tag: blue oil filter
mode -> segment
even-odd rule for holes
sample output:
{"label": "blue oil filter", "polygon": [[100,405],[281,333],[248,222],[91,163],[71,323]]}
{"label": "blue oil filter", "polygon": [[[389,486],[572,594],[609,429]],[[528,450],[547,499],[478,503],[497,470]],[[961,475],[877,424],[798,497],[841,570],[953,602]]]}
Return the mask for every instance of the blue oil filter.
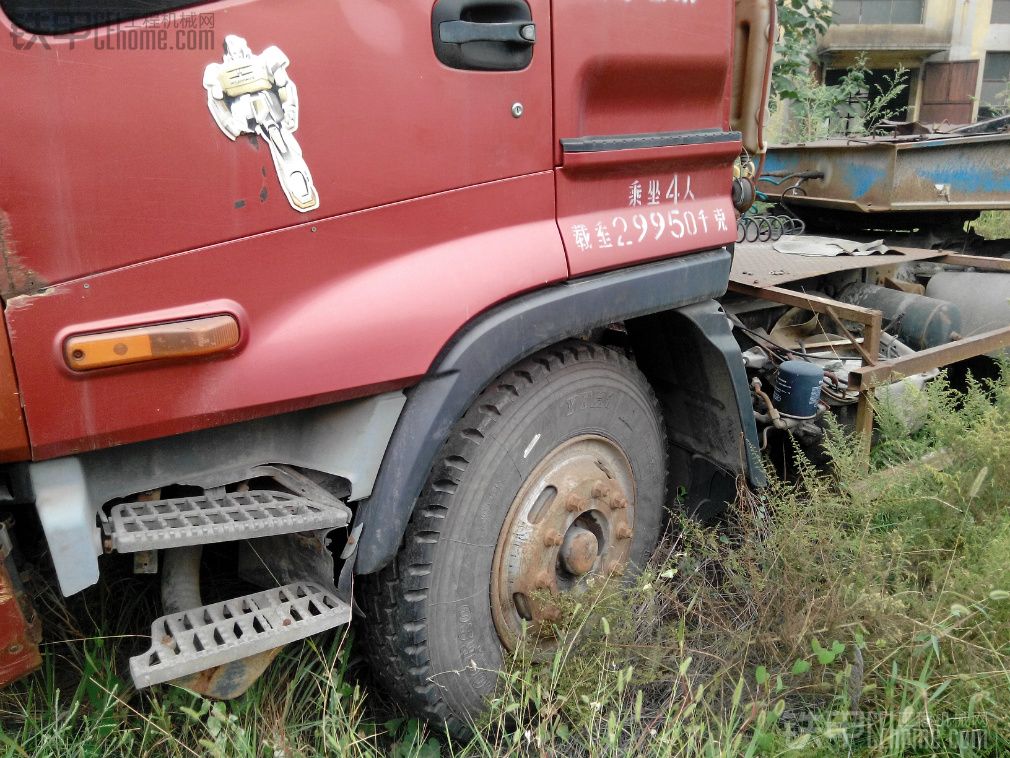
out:
{"label": "blue oil filter", "polygon": [[809,418],[815,416],[821,395],[821,383],[825,373],[821,367],[805,361],[789,360],[780,365],[772,399],[780,414],[796,418]]}

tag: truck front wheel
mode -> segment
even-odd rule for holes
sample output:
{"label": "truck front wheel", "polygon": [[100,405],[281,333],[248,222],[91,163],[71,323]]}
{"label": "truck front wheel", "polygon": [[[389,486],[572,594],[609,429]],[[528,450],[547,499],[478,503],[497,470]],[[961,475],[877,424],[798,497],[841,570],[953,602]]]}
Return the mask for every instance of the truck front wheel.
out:
{"label": "truck front wheel", "polygon": [[505,650],[513,648],[523,630],[547,635],[560,610],[550,599],[559,593],[580,592],[590,574],[618,575],[645,562],[658,540],[666,491],[666,441],[659,405],[647,381],[628,358],[608,348],[574,340],[540,352],[503,374],[479,397],[451,432],[419,497],[397,559],[379,574],[361,579],[359,601],[365,611],[364,632],[374,673],[408,709],[463,734],[496,688]]}

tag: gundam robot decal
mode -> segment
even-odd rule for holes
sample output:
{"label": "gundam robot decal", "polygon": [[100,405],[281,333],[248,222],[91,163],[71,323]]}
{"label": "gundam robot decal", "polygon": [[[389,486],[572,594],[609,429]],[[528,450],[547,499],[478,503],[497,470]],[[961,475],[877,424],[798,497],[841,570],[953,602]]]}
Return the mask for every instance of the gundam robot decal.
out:
{"label": "gundam robot decal", "polygon": [[294,134],[298,127],[298,99],[296,87],[286,71],[290,61],[278,47],[270,46],[257,56],[253,54],[245,39],[234,35],[225,37],[223,62],[209,64],[204,71],[203,84],[208,93],[208,106],[218,126],[233,141],[243,134],[257,135],[268,143],[280,183],[291,206],[299,212],[308,212],[319,207],[319,199],[309,170]]}

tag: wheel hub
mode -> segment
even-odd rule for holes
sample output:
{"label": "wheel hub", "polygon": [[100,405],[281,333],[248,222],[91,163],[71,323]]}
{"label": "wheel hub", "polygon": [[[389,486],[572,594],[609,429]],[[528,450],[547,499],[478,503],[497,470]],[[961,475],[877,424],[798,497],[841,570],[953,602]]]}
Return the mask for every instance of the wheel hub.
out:
{"label": "wheel hub", "polygon": [[495,550],[491,592],[492,616],[502,644],[512,650],[524,626],[544,637],[551,623],[560,620],[560,611],[555,601],[560,593],[585,591],[589,574],[617,575],[623,572],[630,553],[634,522],[635,484],[630,462],[618,445],[600,435],[585,435],[566,441],[550,452],[528,477],[511,503]]}
{"label": "wheel hub", "polygon": [[563,567],[574,576],[582,576],[591,570],[599,554],[599,541],[593,532],[574,523],[566,533],[560,552]]}

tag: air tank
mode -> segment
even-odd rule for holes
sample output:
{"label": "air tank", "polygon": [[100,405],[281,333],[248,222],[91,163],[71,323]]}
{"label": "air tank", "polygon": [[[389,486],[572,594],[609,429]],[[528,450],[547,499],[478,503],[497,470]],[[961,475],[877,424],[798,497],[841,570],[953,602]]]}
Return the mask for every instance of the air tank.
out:
{"label": "air tank", "polygon": [[952,303],[929,297],[869,284],[857,283],[845,287],[837,297],[841,302],[881,311],[883,315],[885,328],[896,325],[897,329],[889,328],[889,332],[897,337],[900,341],[916,350],[920,350],[948,343],[962,332],[962,316],[959,308]]}
{"label": "air tank", "polygon": [[1010,325],[1010,274],[948,271],[936,274],[930,280],[926,289],[927,295],[957,304],[963,316],[963,336],[971,336]]}

